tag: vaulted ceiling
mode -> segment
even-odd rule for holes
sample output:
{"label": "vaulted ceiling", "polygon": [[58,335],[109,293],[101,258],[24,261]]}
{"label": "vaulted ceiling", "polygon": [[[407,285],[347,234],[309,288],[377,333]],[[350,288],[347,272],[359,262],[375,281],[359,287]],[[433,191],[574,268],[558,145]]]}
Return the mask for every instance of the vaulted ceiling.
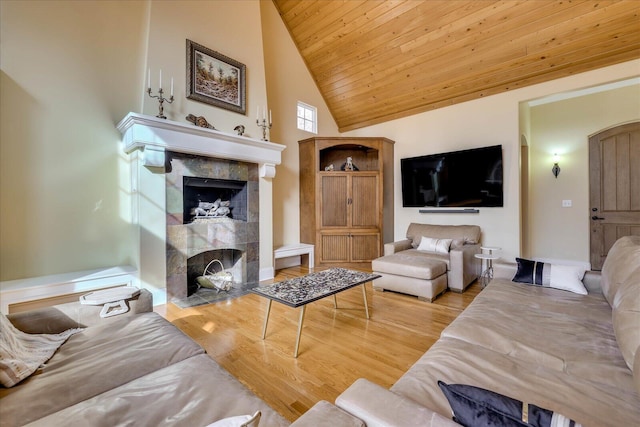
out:
{"label": "vaulted ceiling", "polygon": [[602,67],[640,58],[640,1],[580,1],[530,0],[521,1],[405,0],[273,0],[281,16],[341,131],[346,131]]}

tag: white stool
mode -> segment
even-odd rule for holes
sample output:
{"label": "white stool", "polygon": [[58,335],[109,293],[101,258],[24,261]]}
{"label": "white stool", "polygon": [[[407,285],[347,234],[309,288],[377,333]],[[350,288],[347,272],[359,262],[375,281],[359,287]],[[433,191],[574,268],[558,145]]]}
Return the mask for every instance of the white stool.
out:
{"label": "white stool", "polygon": [[481,287],[485,288],[493,278],[493,268],[492,261],[500,258],[500,256],[494,253],[502,249],[498,247],[489,247],[481,246],[481,253],[473,255],[477,258],[481,260],[482,265],[481,267],[483,270],[481,274],[480,279]]}
{"label": "white stool", "polygon": [[309,269],[314,268],[314,245],[310,244],[302,243],[291,244],[282,246],[274,250],[274,269],[275,267],[276,259],[280,259],[295,256],[301,256],[303,263],[305,257]]}

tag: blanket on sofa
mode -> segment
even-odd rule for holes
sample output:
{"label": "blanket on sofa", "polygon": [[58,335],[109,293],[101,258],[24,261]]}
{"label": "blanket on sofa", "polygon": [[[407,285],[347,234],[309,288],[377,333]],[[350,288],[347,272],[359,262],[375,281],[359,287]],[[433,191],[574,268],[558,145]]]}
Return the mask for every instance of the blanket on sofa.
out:
{"label": "blanket on sofa", "polygon": [[6,387],[11,387],[29,376],[48,360],[52,357],[56,350],[72,335],[83,330],[82,328],[70,329],[58,334],[28,334],[16,329],[4,314],[0,313],[0,383]]}

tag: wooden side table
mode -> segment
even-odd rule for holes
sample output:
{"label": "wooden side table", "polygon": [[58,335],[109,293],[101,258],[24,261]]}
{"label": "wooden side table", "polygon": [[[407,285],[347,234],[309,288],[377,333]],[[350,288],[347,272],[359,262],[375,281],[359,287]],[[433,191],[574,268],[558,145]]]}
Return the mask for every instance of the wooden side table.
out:
{"label": "wooden side table", "polygon": [[481,246],[481,253],[475,254],[475,257],[481,260],[481,267],[483,270],[481,274],[480,279],[481,287],[485,288],[493,278],[493,261],[498,259],[501,257],[496,253],[502,249],[498,247]]}

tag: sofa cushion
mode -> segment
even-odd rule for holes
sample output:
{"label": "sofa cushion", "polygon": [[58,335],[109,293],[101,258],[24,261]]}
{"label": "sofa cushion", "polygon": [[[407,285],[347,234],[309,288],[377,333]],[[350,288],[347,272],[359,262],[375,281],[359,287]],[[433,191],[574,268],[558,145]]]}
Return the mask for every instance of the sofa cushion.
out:
{"label": "sofa cushion", "polygon": [[624,282],[620,284],[612,304],[613,318],[613,326],[618,343],[623,356],[629,368],[633,371],[633,367],[635,354],[640,346],[640,265]]}
{"label": "sofa cushion", "polygon": [[612,304],[619,286],[640,264],[640,236],[625,236],[616,241],[609,251],[602,268],[601,281],[602,291],[609,303]]}
{"label": "sofa cushion", "polygon": [[365,423],[361,420],[332,404],[324,400],[318,402],[293,423],[291,427],[366,427]]}
{"label": "sofa cushion", "polygon": [[[29,426],[101,427],[124,426],[205,426],[224,418],[261,412],[260,426],[278,427],[290,424],[270,407],[214,361],[207,354],[200,354],[157,370],[52,414],[35,422]],[[143,357],[144,361],[153,357]]]}
{"label": "sofa cushion", "polygon": [[588,293],[582,282],[585,273],[585,269],[578,266],[560,265],[519,258],[516,258],[517,266],[517,271],[513,279],[514,282],[530,284],[564,290],[584,295]]}
{"label": "sofa cushion", "polygon": [[149,373],[204,352],[201,347],[158,314],[152,312],[124,318],[103,325],[90,327],[70,337],[58,350],[42,369],[13,388],[0,390],[0,420],[9,424],[24,424],[48,415],[117,387]]}
{"label": "sofa cushion", "polygon": [[474,300],[466,310],[442,332],[442,336],[459,339],[521,360],[534,366],[540,365],[548,369],[579,377],[589,377],[593,381],[608,383],[614,378],[628,377],[629,372],[618,346],[611,318],[611,308],[602,295],[580,295],[559,290],[515,283],[502,279],[494,279]]}
{"label": "sofa cushion", "polygon": [[636,393],[630,371],[626,368],[627,376],[611,378],[605,382],[592,380],[590,375],[574,376],[562,371],[546,368],[544,364],[539,364],[510,355],[496,352],[487,348],[453,338],[442,337],[391,387],[392,391],[434,410],[444,416],[451,416],[450,406],[437,384],[438,379],[447,383],[471,384],[560,413],[586,426],[635,426],[640,416],[640,396]]}
{"label": "sofa cushion", "polygon": [[374,259],[372,262],[372,270],[376,273],[384,273],[429,280],[441,276],[447,272],[447,264],[441,259],[437,258],[438,254],[424,253],[414,249],[408,250]]}
{"label": "sofa cushion", "polygon": [[434,411],[415,399],[404,397],[366,379],[360,378],[336,398],[336,405],[362,420],[369,427],[395,426],[410,427],[460,427],[450,419],[450,412],[444,416]]}
{"label": "sofa cushion", "polygon": [[8,314],[8,317],[14,326],[24,332],[32,334],[47,333],[45,334],[59,333],[72,328],[83,328],[121,321],[124,317],[131,317],[139,314],[153,311],[153,297],[150,291],[140,288],[140,293],[136,296],[125,301],[130,310],[126,313],[115,316],[104,318],[100,316],[103,305],[85,305],[78,302],[73,302],[21,312]]}
{"label": "sofa cushion", "polygon": [[454,247],[460,246],[460,238],[467,244],[479,244],[481,231],[479,226],[473,225],[437,225],[427,224],[411,223],[407,229],[406,238],[412,240],[412,245],[415,249],[419,246],[422,236],[434,238],[446,238],[456,240]]}

